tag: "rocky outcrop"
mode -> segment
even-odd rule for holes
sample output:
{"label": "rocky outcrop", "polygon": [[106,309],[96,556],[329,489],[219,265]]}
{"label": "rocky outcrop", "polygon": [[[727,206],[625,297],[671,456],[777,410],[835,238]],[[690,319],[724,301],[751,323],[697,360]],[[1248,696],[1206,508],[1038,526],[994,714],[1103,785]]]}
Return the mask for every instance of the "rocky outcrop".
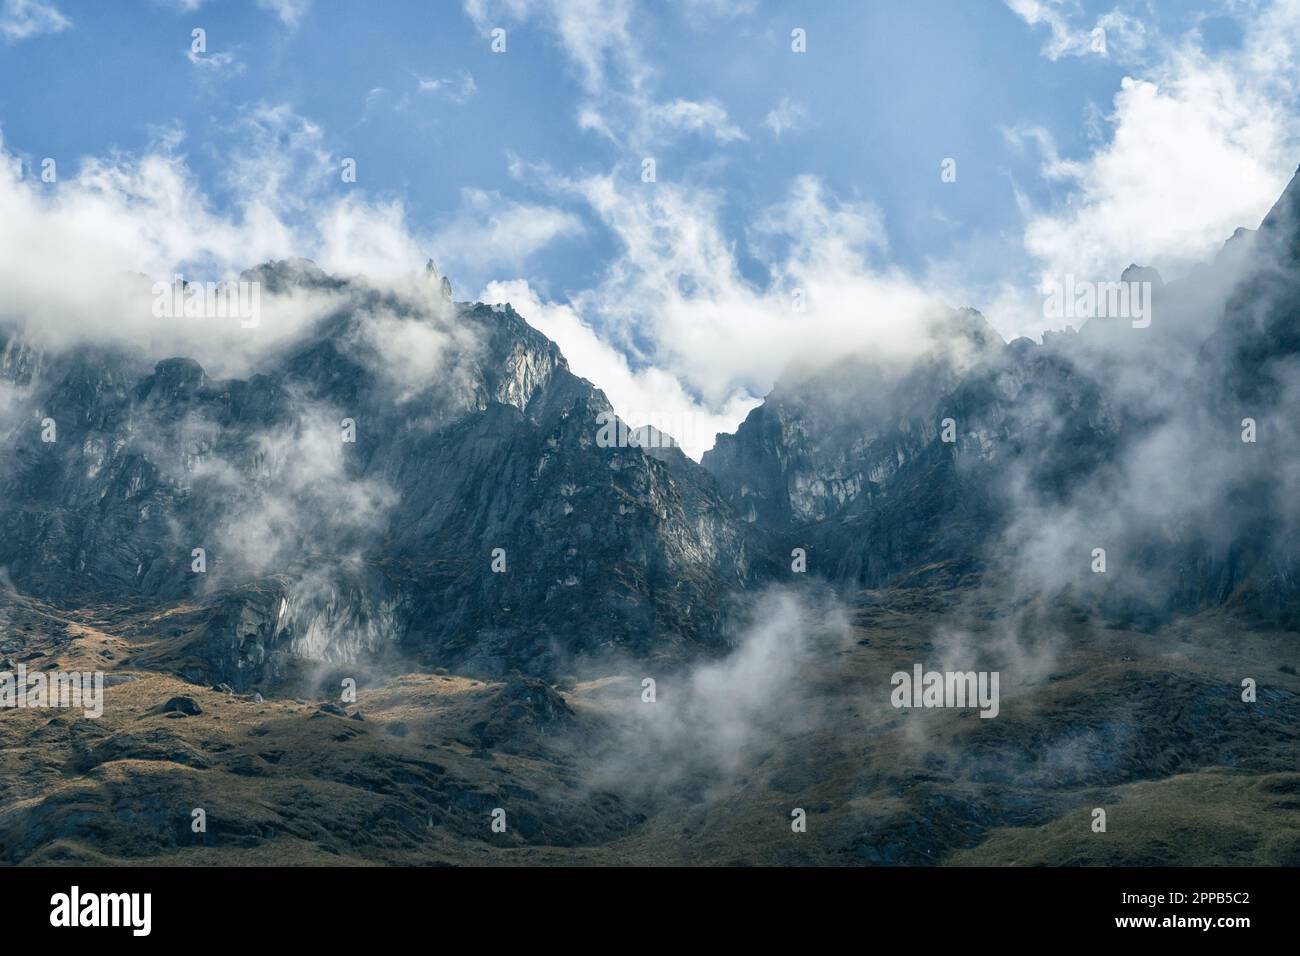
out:
{"label": "rocky outcrop", "polygon": [[[306,334],[268,355],[245,378],[215,378],[188,356],[150,362],[131,350],[86,345],[45,351],[16,330],[0,331],[0,431],[10,453],[0,461],[0,564],[18,589],[53,603],[135,602],[185,608],[177,658],[207,681],[245,688],[282,679],[303,662],[326,668],[397,657],[484,675],[554,676],[579,659],[624,654],[655,659],[726,646],[731,596],[791,571],[792,551],[803,548],[809,572],[848,590],[986,578],[1093,599],[1130,622],[1218,604],[1250,609],[1282,624],[1300,623],[1294,585],[1300,512],[1288,492],[1300,445],[1288,408],[1300,393],[1300,187],[1294,182],[1257,231],[1235,234],[1215,261],[1172,283],[1136,264],[1122,278],[1152,284],[1152,323],[1093,320],[1074,330],[1004,343],[974,310],[946,312],[930,330],[933,349],[908,364],[857,354],[825,368],[790,370],[763,403],[696,465],[669,441],[604,441],[612,409],[602,392],[571,372],[559,348],[507,306],[451,303],[449,285],[432,263],[415,288],[393,293],[328,275],[304,260],[269,263],[247,273],[270,293],[307,292],[336,303]],[[1126,570],[1102,587],[1087,572],[1087,556],[1101,541]],[[1252,419],[1261,438],[1246,445],[1238,432]]]}
{"label": "rocky outcrop", "polygon": [[[1155,624],[1176,613],[1221,605],[1282,626],[1300,625],[1300,604],[1294,584],[1300,554],[1293,544],[1300,521],[1286,478],[1300,460],[1300,433],[1290,412],[1300,388],[1300,178],[1293,182],[1257,231],[1238,230],[1214,261],[1169,284],[1153,269],[1131,264],[1120,281],[1150,283],[1149,322],[1121,317],[1091,318],[1081,328],[1003,344],[982,333],[975,313],[955,313],[946,341],[967,341],[956,360],[942,350],[900,371],[860,356],[812,374],[788,374],[731,437],[724,434],[702,460],[740,516],[808,553],[809,569],[851,589],[930,580],[992,580],[1009,586],[1019,599],[1046,591],[1096,603],[1125,623]],[[1090,555],[1101,545],[1124,570],[1107,578],[1090,572]],[[1243,441],[1248,420],[1260,438]]]}
{"label": "rocky outcrop", "polygon": [[[509,308],[451,304],[434,269],[437,297],[414,303],[335,281],[306,262],[271,263],[252,274],[277,291],[301,284],[351,296],[307,337],[244,380],[214,380],[193,359],[172,357],[147,368],[138,357],[87,347],[47,355],[12,333],[0,344],[0,367],[13,394],[7,439],[16,452],[0,468],[0,560],[19,589],[70,606],[95,600],[196,601],[211,609],[206,622],[184,635],[186,665],[241,689],[285,677],[298,661],[328,666],[398,654],[484,674],[548,673],[574,656],[619,652],[666,653],[721,643],[725,593],[753,577],[757,532],[738,520],[705,471],[675,450],[602,446],[598,418],[612,411],[601,392],[571,373],[559,349]],[[436,344],[436,364],[410,368],[374,326],[378,314],[382,335]],[[53,441],[41,441],[43,419],[55,421]]]}

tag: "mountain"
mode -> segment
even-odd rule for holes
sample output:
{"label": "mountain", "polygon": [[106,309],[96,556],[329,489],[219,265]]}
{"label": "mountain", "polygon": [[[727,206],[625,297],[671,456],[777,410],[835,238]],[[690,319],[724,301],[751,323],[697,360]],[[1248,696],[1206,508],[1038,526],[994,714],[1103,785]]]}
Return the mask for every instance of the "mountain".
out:
{"label": "mountain", "polygon": [[[468,863],[1296,865],[1300,689],[1295,651],[1299,441],[1292,413],[1300,384],[1300,189],[1294,181],[1258,230],[1238,230],[1213,260],[1172,282],[1135,263],[1121,278],[1150,285],[1150,323],[1113,315],[1032,340],[1002,341],[975,310],[948,310],[932,318],[930,351],[913,362],[854,352],[822,367],[791,367],[761,405],[696,464],[652,428],[623,428],[601,391],[572,373],[559,349],[509,307],[457,302],[436,269],[390,289],[329,275],[303,259],[268,263],[245,275],[305,323],[249,355],[173,354],[148,341],[52,340],[40,327],[0,329],[0,670],[103,672],[107,696],[101,717],[18,707],[0,718],[0,863]],[[970,707],[891,707],[891,674],[919,665],[1000,673],[998,719],[981,720]],[[1107,833],[1091,829],[1096,808],[1111,814]]]}
{"label": "mountain", "polygon": [[[329,303],[306,332],[263,354],[243,377],[215,379],[188,356],[150,362],[125,344],[46,347],[18,328],[0,333],[7,455],[0,467],[0,563],[19,592],[68,608],[116,602],[169,613],[167,662],[198,679],[249,687],[286,678],[300,662],[317,669],[401,660],[489,677],[518,672],[550,677],[588,661],[619,655],[668,660],[727,647],[735,596],[774,580],[791,580],[794,549],[804,549],[809,572],[848,593],[887,586],[1000,582],[1017,594],[1052,592],[1132,622],[1233,603],[1276,621],[1294,621],[1292,518],[1278,464],[1300,460],[1300,445],[1284,411],[1294,380],[1298,291],[1295,182],[1255,233],[1238,231],[1216,261],[1168,285],[1152,270],[1130,266],[1123,279],[1151,284],[1153,324],[1093,318],[1079,330],[1004,343],[976,310],[955,310],[933,319],[930,353],[910,363],[849,353],[826,368],[792,368],[733,435],[721,435],[699,465],[649,432],[610,427],[614,411],[600,390],[572,373],[558,348],[509,307],[451,302],[450,286],[432,265],[415,290],[384,290],[326,274],[304,259],[271,263],[244,275],[274,295],[315,295]],[[1269,443],[1270,467],[1234,437],[1252,406]],[[1102,580],[1087,572],[1094,545],[1126,572]],[[1204,488],[1179,485],[1199,457]],[[1138,482],[1165,484],[1163,500],[1148,500]]]}
{"label": "mountain", "polygon": [[[1019,600],[1046,595],[1084,603],[1121,621],[1151,624],[1225,604],[1257,620],[1290,627],[1300,622],[1294,579],[1298,558],[1289,472],[1300,459],[1300,437],[1292,423],[1300,354],[1300,175],[1256,230],[1238,230],[1214,261],[1167,285],[1155,270],[1132,265],[1119,278],[1126,283],[1150,283],[1150,322],[1095,316],[1076,329],[1005,343],[970,309],[952,313],[938,348],[920,361],[898,368],[870,355],[848,356],[829,368],[791,371],[732,435],[722,435],[702,460],[738,514],[775,534],[785,548],[805,547],[810,568],[848,592],[907,584],[982,582]],[[1119,573],[1100,578],[1089,565],[1099,546]],[[1259,441],[1242,440],[1247,416],[1259,424]]]}
{"label": "mountain", "polygon": [[1105,394],[1073,368],[1067,348],[1039,347],[1024,338],[1005,345],[978,312],[963,309],[944,325],[946,349],[904,368],[891,367],[869,356],[851,356],[812,374],[786,377],[732,436],[722,436],[703,460],[736,510],[808,552],[810,566],[850,590],[881,587],[907,580],[962,580],[982,570],[984,549],[1004,526],[1010,506],[1003,480],[1010,460],[1030,464],[1029,483],[1045,493],[1056,493],[1068,475],[1085,472],[1110,453],[1118,430]]}
{"label": "mountain", "polygon": [[[738,520],[701,468],[673,448],[599,447],[600,416],[613,414],[604,394],[571,372],[559,349],[509,308],[450,303],[445,281],[430,273],[428,297],[413,300],[346,283],[299,261],[272,263],[251,274],[265,289],[328,292],[341,301],[308,334],[240,379],[212,380],[192,358],[170,358],[149,367],[129,351],[93,345],[48,353],[13,332],[0,340],[0,374],[12,392],[5,439],[12,451],[0,468],[0,562],[19,591],[68,607],[115,601],[186,609],[175,620],[174,658],[196,677],[246,687],[285,677],[294,662],[358,665],[399,657],[484,675],[513,671],[552,674],[559,665],[601,653],[672,654],[683,645],[719,646],[727,594],[754,577],[756,531]],[[415,383],[395,380],[393,372],[428,340],[436,367],[417,367]],[[193,571],[195,548],[203,548],[204,571]],[[375,338],[376,321],[400,348]],[[54,441],[41,440],[46,420],[54,422]]]}

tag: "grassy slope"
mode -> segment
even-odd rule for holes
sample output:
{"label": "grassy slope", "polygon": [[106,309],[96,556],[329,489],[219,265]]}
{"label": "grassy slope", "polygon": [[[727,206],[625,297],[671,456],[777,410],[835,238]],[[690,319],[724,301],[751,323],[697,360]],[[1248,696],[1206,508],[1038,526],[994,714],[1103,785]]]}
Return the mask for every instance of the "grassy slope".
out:
{"label": "grassy slope", "polygon": [[[972,711],[897,711],[888,705],[889,674],[917,662],[940,667],[952,640],[954,611],[938,607],[946,595],[897,592],[863,597],[850,644],[823,650],[795,689],[808,720],[799,728],[757,741],[731,777],[696,773],[646,798],[635,781],[593,776],[592,760],[608,736],[610,682],[582,683],[564,693],[572,714],[555,718],[507,700],[502,686],[451,675],[406,675],[361,689],[362,721],[320,710],[317,701],[279,696],[262,701],[195,686],[165,673],[135,668],[131,659],[155,659],[163,623],[112,611],[74,617],[10,597],[0,646],[30,667],[95,668],[137,679],[109,688],[105,715],[95,722],[52,711],[0,711],[0,861],[5,863],[344,864],[1087,864],[1295,864],[1300,861],[1300,679],[1277,668],[1297,663],[1293,634],[1239,633],[1219,617],[1208,617],[1148,635],[1094,629],[1077,621],[1030,626],[1017,641],[1023,660],[1002,649],[1002,714],[983,721]],[[961,618],[972,647],[996,647],[1009,626],[968,605]],[[196,717],[157,713],[158,705],[179,694],[194,698],[204,711]],[[1260,682],[1259,704],[1238,699],[1243,675]],[[193,834],[189,815],[196,806],[207,811],[207,834]],[[508,833],[490,832],[492,808],[507,809]],[[1108,832],[1092,833],[1090,810],[1107,808]],[[791,833],[790,811],[807,811],[808,832]]]}

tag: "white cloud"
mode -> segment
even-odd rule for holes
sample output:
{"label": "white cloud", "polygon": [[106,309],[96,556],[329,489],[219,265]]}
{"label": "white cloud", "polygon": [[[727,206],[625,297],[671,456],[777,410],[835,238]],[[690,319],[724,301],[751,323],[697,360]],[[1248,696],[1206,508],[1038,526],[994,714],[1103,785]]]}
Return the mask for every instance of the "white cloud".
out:
{"label": "white cloud", "polygon": [[263,298],[262,321],[254,331],[241,329],[238,322],[173,321],[151,315],[153,280],[169,280],[176,273],[201,281],[228,279],[266,260],[309,257],[330,272],[363,275],[372,282],[403,287],[406,276],[421,275],[431,245],[411,228],[401,203],[370,201],[363,192],[339,188],[337,159],[325,148],[320,128],[284,107],[264,105],[245,111],[245,119],[229,134],[240,144],[231,150],[224,186],[229,195],[225,208],[217,211],[179,154],[176,130],[167,129],[147,153],[85,159],[79,171],[61,169],[57,189],[45,188],[30,174],[21,178],[12,156],[0,145],[0,288],[5,288],[0,320],[16,321],[53,344],[79,339],[127,341],[169,354],[186,354],[223,368],[241,368],[255,354],[301,332],[329,304],[307,296]]}
{"label": "white cloud", "polygon": [[225,73],[231,73],[236,74],[244,71],[244,64],[238,61],[234,55],[228,52],[221,52],[209,54],[201,54],[190,50],[185,53],[188,60],[199,70],[208,75],[214,76]]}
{"label": "white cloud", "polygon": [[[465,373],[465,369],[457,363],[457,355],[476,351],[477,343],[474,332],[456,324],[450,307],[430,296],[424,303],[429,307],[414,317],[383,309],[367,313],[358,328],[364,351],[373,353],[372,363],[386,380],[397,389],[397,401],[402,402],[426,395],[431,384]],[[407,291],[419,293],[413,287]],[[428,321],[431,313],[435,321]]]}
{"label": "white cloud", "polygon": [[1030,26],[1046,26],[1050,34],[1042,49],[1042,54],[1053,61],[1065,56],[1087,56],[1092,55],[1130,59],[1147,46],[1147,32],[1143,22],[1116,9],[1101,16],[1089,27],[1076,24],[1071,15],[1078,13],[1078,3],[1073,0],[1005,0],[1008,6]]}
{"label": "white cloud", "polygon": [[1167,279],[1212,256],[1237,226],[1255,227],[1289,180],[1300,151],[1300,123],[1297,119],[1291,69],[1300,33],[1300,4],[1277,4],[1251,22],[1241,50],[1209,56],[1201,50],[1194,33],[1177,44],[1163,45],[1160,59],[1140,77],[1125,77],[1107,118],[1110,137],[1083,159],[1065,160],[1058,156],[1050,136],[1043,130],[1021,129],[1012,136],[1037,140],[1043,152],[1043,176],[1071,187],[1066,202],[1049,210],[1026,207],[1025,248],[1039,261],[1044,282],[1069,274],[1092,280],[1113,280],[1130,261],[1158,267]]}
{"label": "white cloud", "polygon": [[[256,0],[257,7],[274,15],[286,26],[292,29],[297,27],[310,8],[313,0]],[[209,0],[153,0],[154,3],[170,8],[182,13],[194,12],[203,6]]]}
{"label": "white cloud", "polygon": [[[466,190],[456,217],[431,236],[417,234],[400,202],[379,202],[338,186],[338,161],[319,126],[282,105],[264,104],[245,110],[230,135],[234,143],[221,185],[230,199],[217,211],[177,151],[182,144],[176,128],[164,129],[145,155],[86,160],[80,170],[66,172],[55,191],[15,175],[11,158],[0,149],[0,283],[7,291],[0,318],[24,322],[53,342],[70,337],[145,343],[228,371],[246,366],[251,355],[298,333],[330,303],[309,295],[263,302],[263,324],[255,331],[172,323],[164,328],[149,314],[151,281],[181,272],[191,279],[229,278],[262,261],[304,255],[328,271],[401,286],[432,252],[467,269],[518,268],[544,244],[584,232],[581,218],[559,207],[522,202],[479,190]],[[720,368],[733,380],[743,361],[708,354],[731,352],[748,316],[758,331],[784,309],[785,294],[755,292],[742,281],[707,194],[665,188],[632,200],[619,196],[606,176],[558,187],[567,196],[593,206],[626,247],[604,283],[572,304],[546,302],[526,284],[511,285],[508,296],[543,330],[556,336],[579,372],[606,389],[628,415],[677,415],[693,424],[688,451],[700,455],[718,430],[733,428],[757,399],[735,381],[698,386]],[[827,227],[848,240],[815,244],[843,252],[862,238],[837,211],[829,214]],[[652,332],[651,357],[666,359],[662,364],[618,350],[638,328]],[[401,347],[418,363],[440,355],[440,342],[411,341]],[[684,334],[715,312],[728,317],[726,325]],[[638,300],[648,310],[641,320],[608,331],[637,311]],[[597,336],[585,310],[601,323],[607,338]],[[779,360],[767,353],[763,367],[773,369]],[[122,279],[133,271],[149,278]]]}
{"label": "white cloud", "polygon": [[294,28],[299,24],[311,5],[312,0],[257,0],[258,6],[276,15],[286,27]]}
{"label": "white cloud", "polygon": [[726,110],[715,101],[697,102],[679,98],[670,102],[657,104],[649,108],[648,117],[651,123],[663,130],[706,133],[723,143],[747,139],[743,131],[729,121]]}
{"label": "white cloud", "polygon": [[[608,392],[617,409],[638,425],[636,410],[690,416],[709,425],[681,441],[692,456],[711,446],[714,431],[732,429],[792,360],[814,362],[869,348],[883,358],[912,356],[929,343],[928,316],[942,306],[899,272],[870,265],[869,259],[885,245],[879,212],[866,203],[839,203],[812,177],[797,177],[787,200],[754,216],[749,233],[752,256],[766,265],[769,274],[757,284],[744,274],[735,241],[722,222],[720,195],[681,176],[648,185],[624,168],[603,175],[563,176],[544,168],[525,171],[517,161],[512,172],[521,180],[531,173],[554,194],[585,204],[615,239],[615,254],[596,285],[550,301],[526,282],[489,286],[496,293],[509,292],[525,315],[554,337],[579,370]],[[747,138],[718,101],[657,97],[657,72],[644,55],[630,0],[561,3],[550,0],[466,0],[466,10],[482,31],[526,22],[552,32],[579,74],[585,96],[575,111],[577,124],[637,156],[664,149],[678,137],[695,134],[726,145]],[[767,117],[767,127],[780,136],[805,119],[802,107],[786,98]],[[702,4],[688,10],[688,19],[716,15],[717,4]]]}
{"label": "white cloud", "polygon": [[496,267],[521,268],[527,258],[558,238],[578,236],[584,232],[584,226],[577,216],[557,208],[505,199],[499,193],[473,189],[463,189],[461,206],[455,218],[436,231],[432,240],[441,261],[451,266],[453,273],[458,266],[479,272]]}
{"label": "white cloud", "polygon": [[288,212],[304,212],[317,205],[318,195],[339,180],[340,163],[326,148],[324,130],[313,121],[298,114],[285,104],[260,103],[240,111],[240,119],[229,132],[231,142],[222,182],[245,207],[257,205],[281,214]]}
{"label": "white cloud", "polygon": [[838,202],[812,177],[797,177],[786,200],[756,215],[750,229],[751,253],[769,267],[767,281],[756,285],[742,274],[738,254],[720,219],[720,197],[708,190],[667,183],[641,184],[624,172],[569,180],[545,170],[533,170],[557,192],[583,201],[616,239],[619,250],[596,287],[570,294],[564,302],[547,301],[523,284],[490,286],[495,295],[508,292],[527,319],[539,315],[540,328],[577,357],[575,368],[608,393],[617,410],[639,424],[629,410],[691,415],[708,426],[681,440],[688,454],[697,455],[711,445],[715,431],[731,431],[791,362],[821,363],[852,353],[868,352],[883,360],[912,358],[931,344],[929,321],[944,306],[895,270],[874,266],[870,260],[885,246],[880,214],[868,204]]}
{"label": "white cloud", "polygon": [[[577,126],[642,153],[652,145],[662,148],[675,134],[702,133],[724,143],[746,139],[744,132],[730,120],[724,105],[712,100],[695,101],[682,97],[660,102],[653,90],[657,74],[636,35],[638,17],[635,0],[465,0],[465,11],[485,34],[498,27],[509,28],[518,24],[533,23],[553,34],[563,52],[577,70],[586,98],[576,109]],[[711,13],[707,5],[687,12],[696,16]]]}
{"label": "white cloud", "polygon": [[3,5],[0,9],[0,32],[9,43],[48,33],[56,33],[68,28],[72,24],[54,4],[43,0],[3,0]]}
{"label": "white cloud", "polygon": [[505,28],[531,20],[538,21],[554,34],[566,55],[577,68],[584,87],[589,93],[598,94],[604,92],[614,73],[637,88],[648,78],[649,68],[634,39],[632,27],[634,4],[631,0],[465,0],[465,10],[484,34],[498,27]]}
{"label": "white cloud", "polygon": [[486,302],[508,302],[533,326],[559,345],[574,373],[591,381],[603,391],[619,415],[634,428],[652,424],[675,439],[687,455],[697,459],[712,446],[717,432],[731,431],[759,400],[738,390],[713,409],[686,391],[678,377],[652,365],[633,370],[625,356],[598,335],[571,304],[548,302],[523,279],[488,283],[479,297]]}
{"label": "white cloud", "polygon": [[317,234],[313,257],[326,271],[384,281],[390,281],[418,271],[427,258],[428,243],[415,238],[408,224],[404,207],[400,202],[371,203],[359,198],[348,196],[329,205],[328,209],[318,216],[313,225]]}
{"label": "white cloud", "polygon": [[453,102],[459,104],[467,101],[477,92],[477,85],[472,75],[466,71],[462,71],[456,78],[431,78],[417,77],[417,87],[420,92],[440,95]]}
{"label": "white cloud", "polygon": [[765,117],[764,124],[772,131],[773,135],[779,138],[785,133],[799,128],[807,120],[807,111],[803,106],[793,101],[788,97],[783,97]]}

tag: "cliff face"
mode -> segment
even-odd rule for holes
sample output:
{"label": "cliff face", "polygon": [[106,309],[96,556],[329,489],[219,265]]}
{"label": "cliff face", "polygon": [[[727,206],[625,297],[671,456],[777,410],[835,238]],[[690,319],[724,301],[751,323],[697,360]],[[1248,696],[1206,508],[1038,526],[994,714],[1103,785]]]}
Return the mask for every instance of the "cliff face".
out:
{"label": "cliff face", "polygon": [[1059,497],[1070,479],[1083,477],[1113,452],[1119,430],[1116,413],[1100,388],[1079,372],[1070,355],[1071,342],[1045,348],[1023,339],[1005,345],[976,312],[954,314],[949,341],[964,344],[960,359],[942,353],[903,369],[891,369],[865,357],[846,359],[816,375],[781,383],[732,436],[723,436],[703,460],[739,513],[808,551],[811,566],[850,588],[874,588],[919,576],[958,580],[984,568],[987,548],[998,539],[1015,504],[1008,485],[1014,469],[1031,493]]}
{"label": "cliff face", "polygon": [[[18,591],[65,606],[115,605],[168,610],[171,662],[202,678],[246,687],[282,678],[298,663],[327,668],[398,657],[476,674],[553,674],[601,654],[659,658],[726,645],[732,597],[774,579],[790,580],[792,549],[805,549],[808,572],[848,591],[904,584],[998,582],[1016,599],[1041,595],[1091,601],[1111,615],[1160,622],[1181,611],[1226,604],[1289,626],[1300,622],[1294,584],[1300,511],[1290,490],[1300,473],[1300,436],[1291,414],[1300,395],[1300,187],[1293,183],[1257,232],[1238,231],[1215,261],[1176,283],[1133,265],[1124,278],[1152,283],[1152,323],[1091,320],[1080,330],[1003,343],[976,311],[949,312],[932,330],[935,347],[920,361],[895,365],[869,355],[844,357],[829,368],[793,369],[741,426],[695,464],[674,448],[608,445],[610,405],[600,391],[571,372],[558,348],[508,307],[451,303],[448,285],[433,268],[416,295],[385,292],[327,275],[304,261],[270,263],[250,273],[268,293],[327,293],[335,304],[305,333],[263,356],[244,378],[214,379],[191,357],[147,361],[126,346],[39,347],[22,330],[0,330],[0,567]],[[1094,551],[1105,550],[1111,568],[1098,577]]]}
{"label": "cliff face", "polygon": [[[754,530],[739,522],[702,469],[675,450],[601,446],[596,440],[609,404],[598,390],[572,374],[558,348],[507,307],[454,306],[439,296],[425,310],[360,289],[347,307],[327,316],[312,333],[243,380],[214,381],[190,358],[166,359],[150,368],[128,353],[87,346],[47,355],[10,333],[0,343],[0,367],[8,392],[5,440],[13,452],[0,467],[0,561],[18,590],[67,605],[114,601],[200,604],[212,613],[177,639],[206,674],[244,686],[282,676],[292,660],[329,664],[400,654],[489,674],[512,669],[546,673],[571,657],[618,650],[649,653],[720,642],[725,594],[750,580]],[[367,323],[391,312],[404,324],[383,330],[399,340],[437,335],[436,367],[396,378],[405,356],[376,340]],[[298,263],[265,266],[260,276],[272,288],[291,282],[346,287]]]}
{"label": "cliff face", "polygon": [[[927,359],[898,370],[861,356],[811,374],[789,374],[731,437],[724,435],[702,461],[742,518],[772,531],[787,547],[807,547],[810,568],[849,590],[931,580],[981,580],[1009,588],[1014,599],[1043,595],[1090,601],[1119,618],[1157,623],[1176,613],[1223,604],[1270,622],[1294,626],[1300,619],[1294,580],[1300,554],[1294,544],[1300,513],[1289,491],[1300,460],[1300,435],[1293,413],[1300,389],[1300,183],[1296,179],[1256,231],[1238,230],[1214,261],[1167,285],[1154,270],[1130,265],[1122,280],[1150,283],[1150,322],[1096,317],[1075,330],[1002,344],[975,313],[955,312],[938,349]],[[1107,552],[1109,571],[1092,567],[1096,547]],[[954,353],[942,343],[965,343]]]}

